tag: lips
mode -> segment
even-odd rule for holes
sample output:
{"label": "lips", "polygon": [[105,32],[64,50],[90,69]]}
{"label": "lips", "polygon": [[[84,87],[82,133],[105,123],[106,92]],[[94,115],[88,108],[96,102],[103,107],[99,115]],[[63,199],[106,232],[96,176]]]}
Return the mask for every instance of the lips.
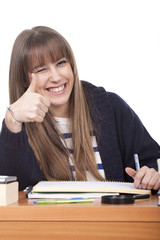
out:
{"label": "lips", "polygon": [[47,88],[47,92],[48,91],[51,93],[58,93],[62,92],[65,88],[66,87],[66,83],[57,87],[53,87]]}

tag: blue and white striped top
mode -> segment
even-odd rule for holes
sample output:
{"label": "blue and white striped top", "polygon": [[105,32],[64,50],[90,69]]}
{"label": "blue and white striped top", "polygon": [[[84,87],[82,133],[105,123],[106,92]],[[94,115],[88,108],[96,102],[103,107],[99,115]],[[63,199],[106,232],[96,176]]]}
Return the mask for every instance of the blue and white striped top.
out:
{"label": "blue and white striped top", "polygon": [[[69,118],[59,118],[55,117],[55,120],[58,128],[63,135],[69,151],[71,155],[72,154],[73,154],[72,134],[72,124]],[[97,165],[98,171],[103,178],[105,178],[105,174],[104,171],[103,166],[99,152],[96,139],[95,136],[91,136],[92,140],[93,148],[95,153],[95,157]],[[97,180],[89,171],[86,171],[87,179],[88,181],[92,181]],[[75,171],[74,166],[71,160],[71,158],[69,158],[69,161],[72,172],[74,178],[75,180]]]}

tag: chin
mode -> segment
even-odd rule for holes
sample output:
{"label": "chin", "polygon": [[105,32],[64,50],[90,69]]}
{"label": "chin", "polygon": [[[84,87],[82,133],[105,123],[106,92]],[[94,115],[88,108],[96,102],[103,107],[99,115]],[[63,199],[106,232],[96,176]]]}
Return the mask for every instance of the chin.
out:
{"label": "chin", "polygon": [[68,100],[56,101],[50,100],[50,103],[53,105],[51,106],[60,107],[67,104]]}

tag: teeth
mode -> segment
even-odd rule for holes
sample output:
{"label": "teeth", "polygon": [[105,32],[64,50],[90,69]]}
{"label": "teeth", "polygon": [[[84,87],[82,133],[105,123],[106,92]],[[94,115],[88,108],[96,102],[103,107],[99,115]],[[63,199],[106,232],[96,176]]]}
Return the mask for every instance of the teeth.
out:
{"label": "teeth", "polygon": [[49,89],[49,93],[50,92],[56,93],[62,91],[64,89],[64,85],[61,86],[57,88],[53,88]]}

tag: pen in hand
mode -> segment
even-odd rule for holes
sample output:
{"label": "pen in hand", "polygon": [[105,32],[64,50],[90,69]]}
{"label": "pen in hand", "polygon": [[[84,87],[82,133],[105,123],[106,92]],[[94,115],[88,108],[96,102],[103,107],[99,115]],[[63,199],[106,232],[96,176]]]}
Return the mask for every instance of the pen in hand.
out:
{"label": "pen in hand", "polygon": [[[134,154],[135,165],[137,173],[140,169],[140,166],[138,154]],[[139,188],[141,189],[141,184],[140,182]]]}
{"label": "pen in hand", "polygon": [[134,179],[136,174],[137,174],[138,171],[139,173],[140,167],[140,166],[138,154],[134,154],[134,159],[136,171],[134,168],[126,167],[125,170],[129,176],[130,176]]}
{"label": "pen in hand", "polygon": [[134,154],[134,158],[136,170],[138,172],[140,169],[139,159],[138,154]]}

